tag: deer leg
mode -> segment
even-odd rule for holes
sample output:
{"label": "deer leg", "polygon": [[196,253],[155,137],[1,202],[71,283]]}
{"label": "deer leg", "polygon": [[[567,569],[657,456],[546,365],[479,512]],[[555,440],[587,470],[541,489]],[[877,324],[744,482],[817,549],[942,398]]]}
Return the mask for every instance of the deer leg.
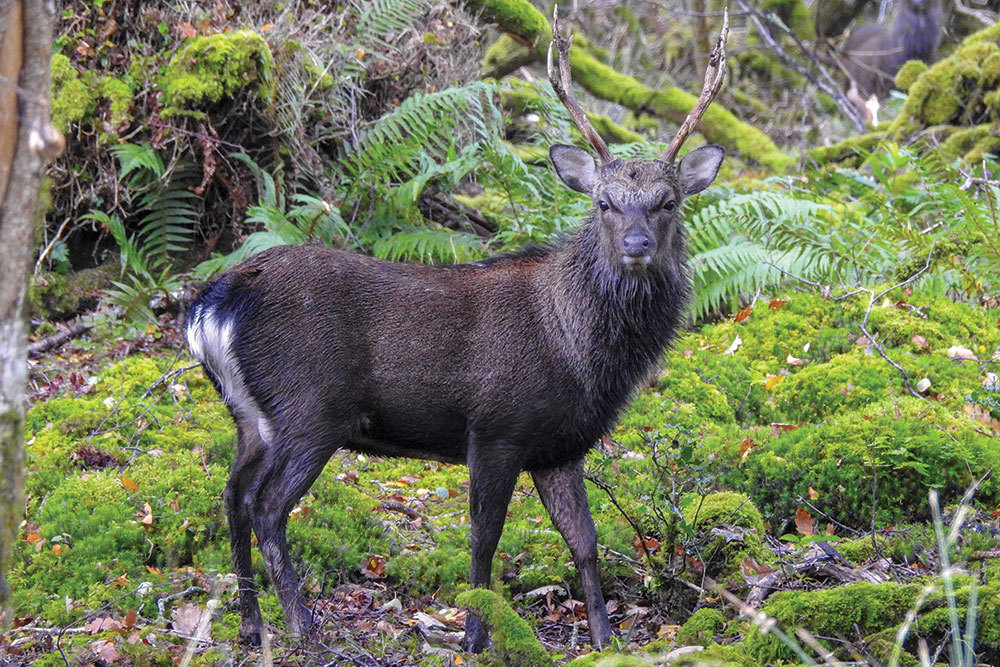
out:
{"label": "deer leg", "polygon": [[[468,456],[470,480],[471,555],[470,584],[474,587],[486,587],[490,584],[493,557],[502,532],[508,505],[521,467],[519,456],[515,448],[505,447],[503,443],[480,443],[474,436],[470,441]],[[488,644],[488,635],[485,628],[469,613],[466,623],[465,649],[474,652],[481,652]]]}
{"label": "deer leg", "polygon": [[232,561],[238,580],[241,624],[239,632],[241,639],[253,645],[260,645],[263,626],[258,602],[251,562],[251,523],[245,497],[247,486],[254,479],[263,451],[263,445],[255,424],[248,426],[237,420],[238,438],[237,456],[232,466],[227,484],[223,493],[230,535]]}
{"label": "deer leg", "polygon": [[583,459],[548,470],[532,471],[532,477],[541,499],[554,524],[567,543],[581,577],[588,615],[588,624],[593,645],[599,649],[609,643],[612,633],[605,602],[602,594],[599,574],[596,529],[589,509],[583,475]]}
{"label": "deer leg", "polygon": [[319,475],[335,448],[327,443],[344,441],[314,434],[306,437],[288,438],[277,436],[268,448],[266,462],[252,489],[251,518],[260,549],[282,608],[289,633],[295,636],[305,636],[312,626],[312,615],[299,589],[299,582],[289,555],[286,530],[289,513]]}

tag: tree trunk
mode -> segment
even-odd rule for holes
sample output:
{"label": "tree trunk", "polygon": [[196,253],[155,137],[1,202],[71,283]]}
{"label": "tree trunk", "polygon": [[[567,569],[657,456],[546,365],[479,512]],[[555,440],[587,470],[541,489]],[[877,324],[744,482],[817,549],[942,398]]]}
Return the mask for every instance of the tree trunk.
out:
{"label": "tree trunk", "polygon": [[3,255],[0,264],[0,628],[11,623],[10,590],[7,575],[11,565],[13,544],[23,515],[24,398],[27,370],[24,309],[36,214],[36,198],[47,162],[60,153],[64,140],[50,122],[49,101],[53,16],[50,11],[51,3],[37,0],[0,0],[0,139],[0,245]]}

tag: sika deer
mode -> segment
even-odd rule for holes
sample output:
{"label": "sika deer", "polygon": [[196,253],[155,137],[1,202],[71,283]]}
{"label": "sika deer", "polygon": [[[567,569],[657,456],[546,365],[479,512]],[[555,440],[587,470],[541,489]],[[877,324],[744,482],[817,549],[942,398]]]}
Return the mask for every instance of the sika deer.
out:
{"label": "sika deer", "polygon": [[[273,248],[248,259],[207,286],[191,307],[186,327],[189,346],[219,390],[238,427],[237,453],[225,492],[234,567],[240,583],[241,636],[257,642],[263,629],[251,568],[251,527],[255,533],[291,633],[305,633],[313,622],[289,556],[286,540],[287,516],[339,447],[380,456],[402,456],[468,464],[470,476],[472,586],[487,586],[506,511],[519,471],[529,471],[546,509],[568,545],[581,576],[593,645],[606,646],[612,632],[600,586],[596,532],[588,507],[583,475],[583,457],[611,428],[633,394],[655,366],[683,320],[690,290],[681,207],[684,198],[705,189],[714,179],[725,152],[718,146],[699,147],[674,164],[679,148],[722,85],[725,28],[715,49],[698,103],[660,160],[615,160],[571,95],[568,44],[553,24],[559,71],[549,55],[549,77],[563,102],[602,160],[599,166],[585,149],[554,145],[549,154],[561,179],[570,187],[591,196],[595,206],[580,227],[557,244],[449,268],[389,262],[314,245]],[[466,637],[467,647],[480,651],[489,638],[470,614]]]}

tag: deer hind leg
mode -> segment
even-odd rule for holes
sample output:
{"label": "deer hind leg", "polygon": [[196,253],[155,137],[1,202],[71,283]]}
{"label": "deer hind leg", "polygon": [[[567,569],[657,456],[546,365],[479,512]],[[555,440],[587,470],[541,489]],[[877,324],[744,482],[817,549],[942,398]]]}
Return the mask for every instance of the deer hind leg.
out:
{"label": "deer hind leg", "polygon": [[532,477],[544,505],[557,529],[567,543],[581,577],[588,614],[588,624],[593,645],[599,649],[609,643],[612,633],[605,602],[602,594],[599,574],[596,529],[589,509],[583,475],[583,459],[559,467],[532,472]]}
{"label": "deer hind leg", "polygon": [[258,432],[256,423],[250,424],[237,420],[238,446],[236,459],[232,465],[228,481],[223,494],[225,503],[230,534],[232,562],[238,579],[241,624],[239,637],[255,646],[260,644],[263,627],[251,562],[251,530],[250,513],[246,501],[246,493],[249,485],[256,476],[264,451],[264,445]]}
{"label": "deer hind leg", "polygon": [[299,589],[299,581],[289,555],[286,530],[289,513],[320,474],[333,451],[347,438],[330,438],[329,429],[315,428],[294,435],[269,433],[270,441],[253,482],[245,496],[252,526],[284,614],[288,631],[295,636],[304,636],[312,627],[312,615]]}
{"label": "deer hind leg", "polygon": [[[468,456],[470,480],[471,557],[470,584],[474,587],[486,587],[490,584],[493,557],[502,532],[508,505],[521,467],[521,460],[516,448],[498,442],[482,443],[473,436],[470,440]],[[474,652],[482,651],[488,644],[488,635],[485,628],[470,613],[467,618],[465,639],[463,643],[467,650]]]}

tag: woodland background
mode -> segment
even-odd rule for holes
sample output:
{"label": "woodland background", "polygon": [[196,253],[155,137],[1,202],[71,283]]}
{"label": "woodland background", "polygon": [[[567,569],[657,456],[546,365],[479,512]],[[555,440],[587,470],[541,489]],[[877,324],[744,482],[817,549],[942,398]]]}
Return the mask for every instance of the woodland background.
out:
{"label": "woodland background", "polygon": [[[275,633],[262,650],[241,646],[221,494],[235,439],[225,408],[185,349],[179,327],[186,305],[202,281],[254,252],[277,244],[315,241],[396,260],[450,264],[557,239],[585,216],[590,202],[562,186],[547,163],[548,144],[581,141],[544,77],[552,3],[523,0],[292,2],[70,0],[60,3],[52,59],[52,118],[68,144],[43,185],[31,283],[25,510],[9,576],[14,598],[0,642],[1,664],[548,664],[658,664],[699,660],[715,664],[1000,664],[1000,482],[992,473],[1000,462],[1000,224],[996,156],[1000,142],[1000,33],[996,2],[943,2],[943,38],[936,64],[905,66],[872,124],[848,101],[836,61],[846,35],[860,24],[892,20],[894,3],[859,0],[741,0],[730,6],[729,80],[687,147],[719,142],[729,154],[717,184],[685,205],[695,292],[689,326],[614,432],[588,457],[588,487],[602,547],[604,586],[618,638],[610,653],[589,655],[576,574],[527,477],[517,488],[495,565],[500,581],[492,594],[467,596],[467,472],[464,467],[339,454],[293,513],[289,536],[322,632],[310,642],[290,642],[257,551],[264,614]],[[619,157],[656,156],[693,104],[721,19],[721,1],[591,1],[559,7],[574,32],[573,74],[584,108]],[[462,653],[458,644],[467,606],[477,607],[494,627],[494,651],[480,656]]]}

